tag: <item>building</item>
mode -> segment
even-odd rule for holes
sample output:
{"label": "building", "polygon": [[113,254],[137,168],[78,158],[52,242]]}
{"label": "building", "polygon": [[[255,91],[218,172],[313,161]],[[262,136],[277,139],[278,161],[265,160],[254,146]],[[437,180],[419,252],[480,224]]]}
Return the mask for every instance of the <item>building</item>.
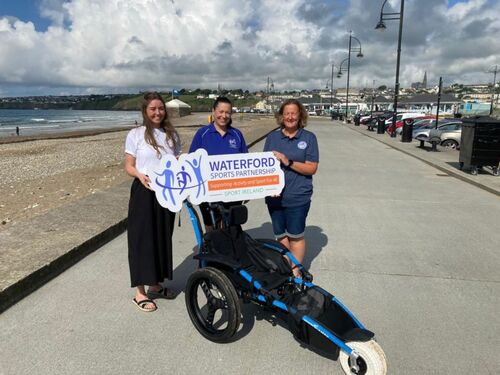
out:
{"label": "building", "polygon": [[174,99],[166,103],[166,107],[169,115],[171,117],[180,117],[188,115],[191,113],[191,106],[185,103],[178,99]]}
{"label": "building", "polygon": [[[411,110],[419,111],[427,113],[436,113],[437,109],[438,95],[436,94],[420,94],[407,98],[401,99],[399,103],[401,107],[406,109]],[[453,114],[461,102],[461,100],[457,98],[452,94],[441,94],[439,112],[445,114]]]}

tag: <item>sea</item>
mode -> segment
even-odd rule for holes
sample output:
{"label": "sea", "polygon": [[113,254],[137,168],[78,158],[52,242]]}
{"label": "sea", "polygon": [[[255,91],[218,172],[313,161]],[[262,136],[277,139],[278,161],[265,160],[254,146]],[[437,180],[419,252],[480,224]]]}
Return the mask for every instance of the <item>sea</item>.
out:
{"label": "sea", "polygon": [[71,131],[109,129],[131,126],[142,122],[142,116],[140,111],[71,110],[33,109],[34,110],[12,109],[0,109],[0,137],[4,137],[16,135],[16,127],[19,127],[19,132],[21,136],[30,136],[43,135],[53,133],[61,133]]}

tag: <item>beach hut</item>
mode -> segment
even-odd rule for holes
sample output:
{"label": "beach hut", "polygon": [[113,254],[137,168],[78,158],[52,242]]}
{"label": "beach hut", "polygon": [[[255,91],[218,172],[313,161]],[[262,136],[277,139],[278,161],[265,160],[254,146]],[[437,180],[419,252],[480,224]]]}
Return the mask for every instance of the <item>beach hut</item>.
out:
{"label": "beach hut", "polygon": [[188,115],[191,113],[191,106],[185,103],[178,99],[174,99],[166,103],[167,110],[170,116],[173,117],[180,117]]}

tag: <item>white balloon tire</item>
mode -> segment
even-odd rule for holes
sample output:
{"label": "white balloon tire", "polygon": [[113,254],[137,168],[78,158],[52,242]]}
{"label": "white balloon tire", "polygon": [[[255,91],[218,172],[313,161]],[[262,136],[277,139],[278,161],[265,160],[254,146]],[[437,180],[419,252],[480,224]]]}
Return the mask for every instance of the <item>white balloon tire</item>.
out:
{"label": "white balloon tire", "polygon": [[[374,340],[370,340],[365,342],[357,341],[345,342],[348,346],[356,351],[365,362],[367,366],[367,370],[365,375],[387,375],[387,363],[385,354],[379,344]],[[355,373],[350,371],[349,360],[349,356],[344,352],[340,350],[339,359],[340,365],[345,373],[350,375]]]}

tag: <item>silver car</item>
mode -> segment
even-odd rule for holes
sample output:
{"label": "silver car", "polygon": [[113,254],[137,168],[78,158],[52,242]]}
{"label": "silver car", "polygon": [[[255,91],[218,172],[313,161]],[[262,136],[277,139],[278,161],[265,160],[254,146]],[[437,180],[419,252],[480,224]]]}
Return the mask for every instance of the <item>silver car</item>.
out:
{"label": "silver car", "polygon": [[461,136],[461,125],[457,123],[455,129],[445,129],[440,131],[441,146],[454,149],[458,149],[460,148]]}
{"label": "silver car", "polygon": [[[417,140],[421,140],[426,141],[429,136],[430,130],[435,128],[435,122],[423,126],[413,131],[412,137]],[[461,129],[461,121],[457,121],[447,122],[441,123],[441,119],[438,125],[438,129],[443,131],[448,130],[456,130],[456,128]]]}

